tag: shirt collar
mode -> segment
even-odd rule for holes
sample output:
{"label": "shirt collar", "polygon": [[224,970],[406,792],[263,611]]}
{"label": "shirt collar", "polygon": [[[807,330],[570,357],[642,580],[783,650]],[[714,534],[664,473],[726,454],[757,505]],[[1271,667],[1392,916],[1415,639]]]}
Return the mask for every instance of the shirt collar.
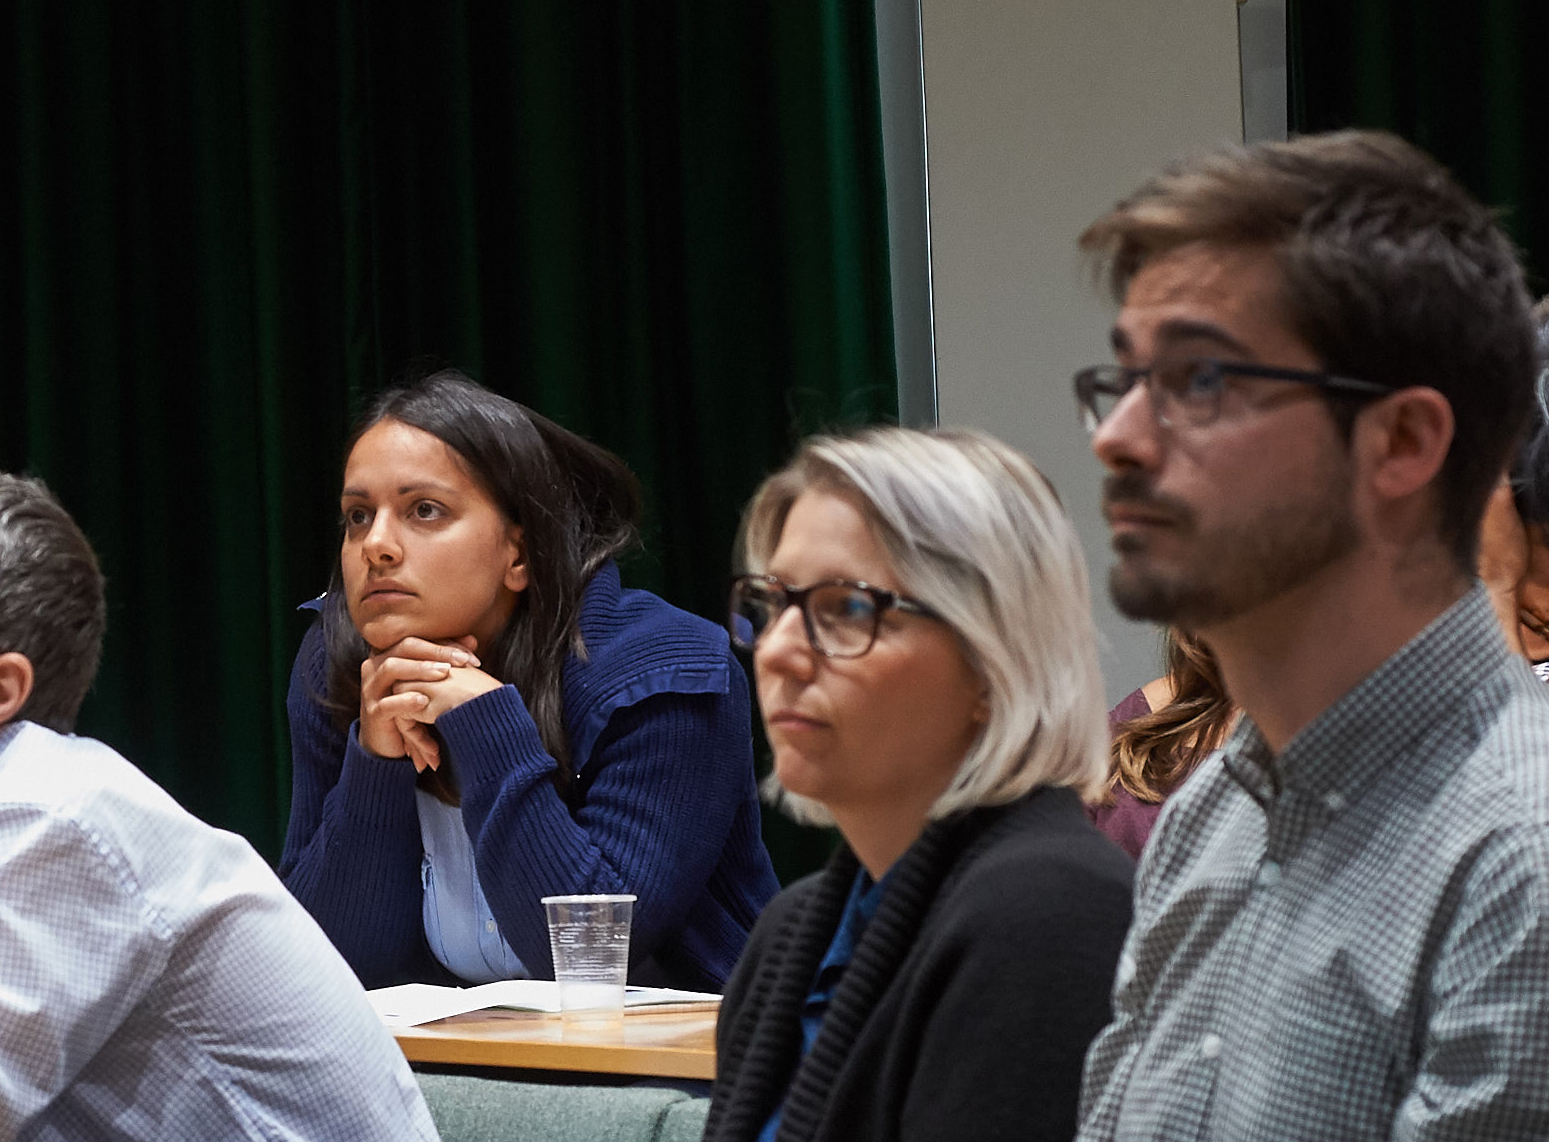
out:
{"label": "shirt collar", "polygon": [[1226,770],[1259,804],[1267,806],[1286,790],[1315,799],[1333,811],[1353,802],[1376,776],[1413,755],[1419,742],[1477,688],[1484,678],[1512,660],[1485,590],[1477,581],[1468,592],[1387,660],[1299,732],[1276,758],[1253,720],[1245,715],[1222,749]]}
{"label": "shirt collar", "polygon": [[858,869],[834,936],[816,972],[813,991],[825,998],[839,972],[847,966],[867,926],[876,913],[886,889],[892,869],[879,881],[874,881],[863,867]]}

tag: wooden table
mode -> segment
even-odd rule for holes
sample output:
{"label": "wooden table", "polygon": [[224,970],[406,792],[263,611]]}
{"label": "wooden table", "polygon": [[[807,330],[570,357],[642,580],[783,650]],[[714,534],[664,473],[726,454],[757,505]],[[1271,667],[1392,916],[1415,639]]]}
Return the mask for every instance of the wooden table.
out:
{"label": "wooden table", "polygon": [[620,1023],[573,1023],[556,1014],[495,1009],[481,1010],[409,1028],[395,1028],[393,1033],[409,1062],[525,1068],[713,1080],[715,1072],[714,1031],[718,1004],[694,1004],[663,1010],[629,1010]]}

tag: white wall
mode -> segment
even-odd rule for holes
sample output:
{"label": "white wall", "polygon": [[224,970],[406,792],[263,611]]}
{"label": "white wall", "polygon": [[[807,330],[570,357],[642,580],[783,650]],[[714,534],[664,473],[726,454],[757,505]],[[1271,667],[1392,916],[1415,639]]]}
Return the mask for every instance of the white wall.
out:
{"label": "white wall", "polygon": [[931,277],[937,395],[940,423],[982,426],[1028,452],[1055,484],[1081,531],[1092,573],[1098,623],[1106,638],[1103,667],[1110,703],[1157,674],[1157,638],[1154,629],[1125,621],[1110,608],[1106,592],[1107,534],[1099,513],[1101,470],[1077,421],[1069,380],[1074,368],[1109,360],[1107,332],[1115,309],[1095,285],[1074,244],[1079,231],[1148,174],[1178,154],[1243,137],[1236,0],[920,0]]}

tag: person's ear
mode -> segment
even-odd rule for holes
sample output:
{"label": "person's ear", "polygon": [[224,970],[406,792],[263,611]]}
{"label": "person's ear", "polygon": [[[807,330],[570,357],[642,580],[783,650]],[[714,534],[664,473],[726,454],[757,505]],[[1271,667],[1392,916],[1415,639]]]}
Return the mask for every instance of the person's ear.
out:
{"label": "person's ear", "polygon": [[29,658],[19,652],[14,651],[0,654],[0,726],[13,721],[31,695],[34,683],[34,670]]}
{"label": "person's ear", "polygon": [[1452,442],[1455,424],[1449,400],[1437,390],[1424,385],[1401,389],[1363,409],[1356,423],[1357,448],[1370,460],[1371,488],[1379,498],[1390,500],[1402,499],[1424,489],[1440,472]]}
{"label": "person's ear", "polygon": [[506,587],[516,593],[520,593],[526,589],[529,584],[529,574],[523,528],[519,525],[512,524],[507,537],[511,553],[511,560],[505,575],[504,582]]}

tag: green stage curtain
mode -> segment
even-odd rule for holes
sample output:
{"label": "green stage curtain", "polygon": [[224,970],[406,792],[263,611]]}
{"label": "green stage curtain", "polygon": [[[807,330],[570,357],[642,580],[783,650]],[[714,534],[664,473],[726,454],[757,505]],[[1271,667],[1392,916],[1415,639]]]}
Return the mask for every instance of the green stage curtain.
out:
{"label": "green stage curtain", "polygon": [[[874,40],[870,0],[806,0],[724,5],[616,0],[422,4],[393,0],[15,1],[0,18],[0,229],[0,337],[5,347],[0,467],[46,477],[96,545],[109,580],[110,624],[105,660],[79,727],[121,749],[195,812],[277,856],[290,797],[284,690],[305,621],[294,607],[321,589],[336,553],[340,443],[363,398],[421,363],[450,363],[626,456],[648,491],[647,552],[625,566],[626,580],[719,620],[737,517],[749,492],[807,430],[896,417]],[[828,839],[772,823],[769,840],[785,876],[813,865]]]}
{"label": "green stage curtain", "polygon": [[1542,58],[1549,45],[1549,5],[1531,0],[1288,0],[1289,105],[1292,130],[1308,132],[1355,126],[1392,129],[1443,161],[1477,197],[1503,211],[1503,223],[1524,252],[1531,287],[1540,295],[1549,289],[1549,135],[1545,122]]}

